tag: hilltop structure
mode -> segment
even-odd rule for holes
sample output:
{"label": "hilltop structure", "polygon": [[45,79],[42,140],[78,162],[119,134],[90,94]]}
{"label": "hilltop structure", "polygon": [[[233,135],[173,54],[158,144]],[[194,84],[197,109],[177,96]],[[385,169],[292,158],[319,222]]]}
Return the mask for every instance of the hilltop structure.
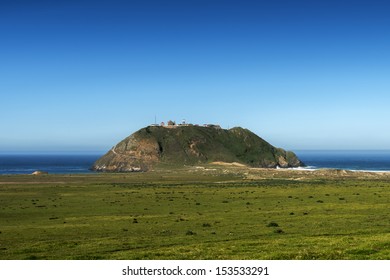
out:
{"label": "hilltop structure", "polygon": [[238,127],[227,130],[222,128],[218,125],[210,125],[202,126],[186,124],[177,125],[173,122],[168,122],[167,125],[149,126],[139,130],[117,144],[102,157],[95,162],[91,169],[96,171],[117,172],[124,172],[147,171],[162,164],[173,168],[179,166],[217,162],[240,163],[250,167],[277,168],[297,167],[304,165],[293,152],[287,151],[273,146],[249,130]]}
{"label": "hilltop structure", "polygon": [[175,121],[169,120],[167,123],[163,122],[159,123],[161,124],[154,123],[156,124],[152,124],[149,126],[155,127],[157,126],[169,128],[174,128],[186,126],[193,126],[200,127],[198,126],[206,127],[210,127],[220,129],[222,129],[220,125],[216,124],[203,124],[203,125],[187,123],[184,119],[181,123],[176,123]]}

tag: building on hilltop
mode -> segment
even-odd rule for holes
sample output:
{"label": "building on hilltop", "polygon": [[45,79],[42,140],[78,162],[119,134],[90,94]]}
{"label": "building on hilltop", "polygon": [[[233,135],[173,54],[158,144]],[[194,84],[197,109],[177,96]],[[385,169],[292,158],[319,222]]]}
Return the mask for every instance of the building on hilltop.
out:
{"label": "building on hilltop", "polygon": [[[197,124],[187,123],[185,119],[184,119],[179,123],[177,125],[176,121],[169,120],[167,123],[163,122],[162,122],[159,124],[153,124],[150,126],[159,126],[169,128],[173,128],[187,126],[195,126],[199,127],[201,125]],[[216,124],[203,124],[203,127],[213,128],[218,129],[222,129],[220,125]]]}
{"label": "building on hilltop", "polygon": [[221,126],[217,124],[205,124],[202,126],[212,128],[221,129]]}
{"label": "building on hilltop", "polygon": [[184,118],[181,123],[180,122],[179,126],[193,126],[193,124],[189,123],[188,124]]}
{"label": "building on hilltop", "polygon": [[176,122],[175,121],[169,120],[167,124],[167,126],[176,126]]}

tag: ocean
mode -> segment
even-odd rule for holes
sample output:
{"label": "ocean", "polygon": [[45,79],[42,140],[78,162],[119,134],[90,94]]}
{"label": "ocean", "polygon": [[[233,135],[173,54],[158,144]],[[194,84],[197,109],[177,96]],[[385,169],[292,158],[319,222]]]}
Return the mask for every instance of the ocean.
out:
{"label": "ocean", "polygon": [[304,151],[295,151],[296,155],[306,164],[306,168],[311,169],[329,168],[334,169],[341,169],[357,171],[375,171],[377,172],[390,171],[390,150],[378,151],[361,151],[363,150],[355,151],[352,150],[348,151],[343,151],[339,150],[333,151],[311,150]]}
{"label": "ocean", "polygon": [[[89,169],[92,165],[103,154],[28,154],[24,155],[20,154],[13,155],[9,154],[5,155],[0,154],[0,174],[30,174],[37,170],[45,171],[51,174],[72,174],[93,173]],[[298,157],[307,165],[306,169],[316,169],[325,168],[370,171],[390,171],[390,151],[309,151],[295,151]]]}
{"label": "ocean", "polygon": [[93,173],[89,169],[92,165],[103,154],[25,154],[27,155],[19,154],[13,155],[9,154],[5,155],[0,155],[0,174],[30,174],[38,170],[45,171],[51,174],[72,174]]}

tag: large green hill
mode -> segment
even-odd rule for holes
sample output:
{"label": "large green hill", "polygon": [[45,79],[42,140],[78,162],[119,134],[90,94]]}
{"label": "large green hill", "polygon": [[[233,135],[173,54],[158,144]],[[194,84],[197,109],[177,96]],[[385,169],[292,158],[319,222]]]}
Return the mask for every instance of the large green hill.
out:
{"label": "large green hill", "polygon": [[303,166],[303,164],[293,152],[287,151],[273,146],[249,130],[237,127],[228,130],[213,126],[206,127],[200,126],[187,125],[185,126],[150,126],[141,129],[134,133],[117,144],[102,157],[95,162],[92,169],[98,171],[124,172],[139,171],[146,171],[156,166],[162,165],[176,167],[174,166],[192,165],[215,162],[237,162],[252,167],[259,167],[270,168],[283,167],[281,168]]}

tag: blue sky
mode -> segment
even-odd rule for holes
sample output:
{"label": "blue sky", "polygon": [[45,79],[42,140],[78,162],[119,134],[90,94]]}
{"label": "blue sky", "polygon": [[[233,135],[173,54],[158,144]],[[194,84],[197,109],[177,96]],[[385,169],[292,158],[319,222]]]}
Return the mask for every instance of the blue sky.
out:
{"label": "blue sky", "polygon": [[155,117],[160,121],[185,119],[193,123],[217,123],[224,127],[242,126],[251,130],[275,146],[294,150],[311,149],[390,149],[390,131],[388,123],[390,119],[390,5],[385,1],[215,1],[211,0],[165,1],[3,1],[0,7],[0,152],[52,152],[63,151],[82,152],[105,151],[131,133],[153,122]]}

